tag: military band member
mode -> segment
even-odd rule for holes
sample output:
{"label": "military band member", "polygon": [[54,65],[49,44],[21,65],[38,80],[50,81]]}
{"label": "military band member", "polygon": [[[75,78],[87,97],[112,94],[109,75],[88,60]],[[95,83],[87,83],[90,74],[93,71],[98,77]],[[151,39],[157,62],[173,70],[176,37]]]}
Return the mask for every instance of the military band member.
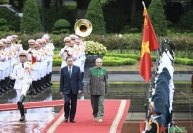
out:
{"label": "military band member", "polygon": [[77,45],[78,49],[77,47],[77,52],[79,55],[80,69],[82,77],[83,80],[84,77],[84,66],[86,57],[85,54],[85,50],[83,46],[81,45],[80,44],[81,40],[78,38],[76,38],[75,41],[75,45]]}
{"label": "military band member", "polygon": [[20,121],[24,121],[25,119],[24,111],[24,107],[23,103],[25,99],[26,95],[27,92],[29,88],[31,83],[32,83],[33,77],[31,73],[31,67],[29,63],[25,61],[27,60],[27,55],[26,51],[22,51],[19,53],[19,57],[20,61],[19,64],[15,65],[12,73],[10,74],[11,78],[16,80],[14,87],[14,88],[16,91],[18,99],[17,106],[18,104],[18,108],[20,111],[21,116]]}
{"label": "military band member", "polygon": [[59,54],[60,57],[62,57],[62,61],[61,68],[65,67],[66,65],[67,67],[66,61],[66,57],[71,56],[72,56],[73,60],[74,58],[74,57],[72,49],[70,46],[71,45],[71,41],[70,37],[65,37],[64,40],[65,45],[64,48],[62,48]]}

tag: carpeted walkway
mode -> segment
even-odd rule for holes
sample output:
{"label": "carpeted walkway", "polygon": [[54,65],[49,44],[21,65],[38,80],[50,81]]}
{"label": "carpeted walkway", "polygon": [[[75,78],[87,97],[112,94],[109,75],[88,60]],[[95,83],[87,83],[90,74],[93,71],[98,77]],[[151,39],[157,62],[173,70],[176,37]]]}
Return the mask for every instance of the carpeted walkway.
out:
{"label": "carpeted walkway", "polygon": [[76,123],[69,123],[71,122],[65,123],[63,122],[64,118],[64,113],[63,108],[60,112],[55,118],[52,122],[50,122],[44,130],[43,133],[91,133],[121,133],[122,126],[128,113],[129,108],[130,104],[130,100],[105,100],[104,105],[105,109],[104,112],[103,123],[98,123],[93,121],[92,110],[90,102],[90,100],[78,100],[76,116],[75,119]]}
{"label": "carpeted walkway", "polygon": [[[24,105],[25,109],[34,108],[49,107],[59,106],[63,106],[64,104],[64,100],[56,100],[52,101],[47,101],[31,102],[27,102],[25,103],[24,101]],[[17,103],[9,103],[7,104],[0,104],[0,111],[13,110],[18,110],[18,108]]]}

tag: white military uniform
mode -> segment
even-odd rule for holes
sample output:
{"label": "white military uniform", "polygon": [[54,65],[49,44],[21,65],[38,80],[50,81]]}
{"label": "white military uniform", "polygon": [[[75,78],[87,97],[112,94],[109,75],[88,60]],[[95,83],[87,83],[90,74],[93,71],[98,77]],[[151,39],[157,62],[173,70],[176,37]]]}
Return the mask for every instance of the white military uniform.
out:
{"label": "white military uniform", "polygon": [[[60,57],[62,57],[62,61],[61,68],[65,67],[66,65],[67,67],[66,60],[67,55],[68,56],[72,56],[73,60],[74,59],[76,58],[73,53],[73,49],[71,47],[65,46],[66,47],[62,48],[59,54]],[[66,49],[68,52],[65,52]]]}
{"label": "white military uniform", "polygon": [[29,88],[31,83],[32,83],[33,77],[30,71],[31,69],[30,64],[27,62],[23,63],[23,67],[22,68],[22,64],[21,62],[15,66],[13,70],[13,71],[10,76],[11,76],[11,78],[16,80],[15,82],[14,89],[16,90],[18,99],[18,101],[20,97],[23,93],[24,96],[26,96],[26,94]]}
{"label": "white military uniform", "polygon": [[159,73],[161,73],[163,69],[163,68],[167,68],[170,74],[171,78],[169,82],[169,89],[170,93],[169,95],[170,107],[170,111],[172,110],[172,106],[173,100],[174,90],[172,90],[176,87],[174,87],[173,78],[174,68],[173,68],[171,60],[173,59],[168,50],[166,54],[166,52],[163,52],[161,62],[159,68]]}
{"label": "white military uniform", "polygon": [[6,58],[5,52],[2,50],[0,50],[0,81],[5,78],[5,69],[6,69],[4,65],[4,61]]}

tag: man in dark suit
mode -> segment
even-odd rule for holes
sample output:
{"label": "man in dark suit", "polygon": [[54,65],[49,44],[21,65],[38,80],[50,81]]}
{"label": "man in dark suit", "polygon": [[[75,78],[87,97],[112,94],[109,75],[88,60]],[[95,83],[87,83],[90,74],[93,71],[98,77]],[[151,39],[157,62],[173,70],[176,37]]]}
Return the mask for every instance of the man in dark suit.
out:
{"label": "man in dark suit", "polygon": [[[68,122],[68,118],[70,117],[70,121],[70,122],[75,123],[74,118],[76,113],[77,99],[77,94],[81,93],[82,91],[82,81],[81,77],[80,68],[77,66],[73,65],[73,58],[70,56],[69,55],[66,59],[67,66],[66,66],[61,69],[60,82],[60,94],[63,95],[64,95],[64,101],[65,99],[64,108],[65,116],[64,122]],[[71,109],[70,106],[70,102],[71,104]],[[68,115],[70,114],[70,116]]]}

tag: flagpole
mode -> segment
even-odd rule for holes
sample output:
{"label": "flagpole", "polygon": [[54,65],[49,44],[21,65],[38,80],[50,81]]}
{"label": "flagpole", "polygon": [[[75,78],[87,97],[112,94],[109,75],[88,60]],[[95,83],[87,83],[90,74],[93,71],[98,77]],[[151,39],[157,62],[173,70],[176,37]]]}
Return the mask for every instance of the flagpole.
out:
{"label": "flagpole", "polygon": [[144,1],[142,1],[142,4],[144,8],[146,8],[145,5]]}

